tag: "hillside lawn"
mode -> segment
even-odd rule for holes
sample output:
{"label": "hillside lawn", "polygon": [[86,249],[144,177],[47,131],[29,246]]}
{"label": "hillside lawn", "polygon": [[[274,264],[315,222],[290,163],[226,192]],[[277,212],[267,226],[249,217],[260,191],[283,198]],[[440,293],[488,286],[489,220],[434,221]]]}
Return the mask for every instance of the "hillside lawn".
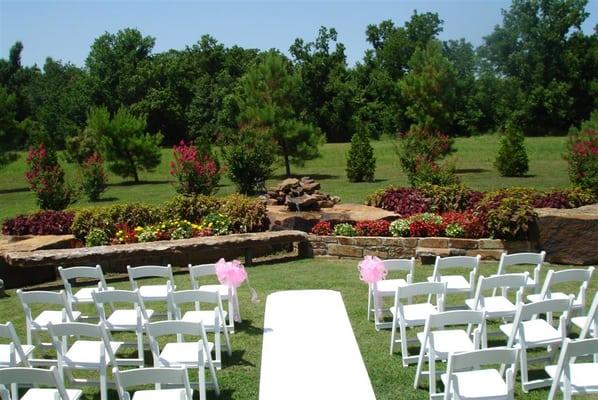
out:
{"label": "hillside lawn", "polygon": [[[331,289],[340,291],[377,399],[381,400],[402,399],[428,399],[427,378],[424,379],[417,390],[412,389],[416,366],[402,367],[399,345],[393,355],[389,355],[390,330],[375,331],[373,322],[366,319],[367,287],[358,277],[356,260],[337,260],[305,259],[290,261],[258,264],[247,269],[251,283],[258,293],[259,302],[255,305],[250,302],[250,294],[246,284],[240,288],[239,293],[243,323],[236,325],[236,332],[231,336],[233,351],[232,358],[223,353],[223,368],[217,373],[221,390],[221,397],[216,397],[213,391],[208,391],[208,399],[231,400],[254,400],[258,398],[263,328],[264,309],[267,295],[273,292],[292,289]],[[23,343],[25,339],[25,324],[22,310],[14,290],[10,290],[8,298],[0,299],[0,323],[11,320],[14,324]],[[545,400],[548,393],[547,389],[532,390],[529,394],[522,394],[518,372],[515,398],[525,400]],[[187,272],[182,270],[175,274],[175,285],[181,290],[190,288],[190,280]],[[417,264],[414,281],[421,282],[432,273],[432,267]],[[497,262],[483,262],[479,274],[486,276],[496,272]],[[587,294],[588,308],[598,287],[598,279],[594,275]],[[93,388],[84,388],[86,400],[99,399],[99,389]],[[499,346],[506,344],[506,338],[500,335],[489,339],[489,346]],[[542,365],[531,364],[531,377],[538,377],[544,374]],[[125,278],[109,284],[118,288],[127,289],[131,286]],[[550,269],[571,268],[546,264],[543,269],[543,276]],[[115,336],[115,340],[132,340],[131,336],[122,333]],[[147,306],[155,310],[163,310],[164,304],[151,303]],[[324,361],[328,355],[324,353],[312,359],[314,363]],[[458,296],[450,295],[447,303],[463,302]],[[492,332],[498,329],[497,322],[491,322],[488,327]],[[569,286],[559,289],[577,293],[578,289]],[[145,351],[146,364],[151,361],[150,351]],[[88,314],[94,311],[87,305],[82,310]],[[110,400],[117,398],[115,391],[110,391]],[[411,338],[419,329],[412,329],[408,334]],[[191,379],[196,380],[196,371],[190,371]],[[389,299],[384,301],[387,307],[391,306],[393,300]],[[571,328],[572,338],[579,331],[575,328]],[[59,290],[62,286],[57,283],[51,290]],[[415,347],[411,353],[418,354]],[[326,329],[325,325],[315,329]],[[439,368],[447,367],[439,364]],[[155,282],[149,279],[147,283]]]}
{"label": "hillside lawn", "polygon": [[[499,146],[499,135],[485,135],[468,138],[457,138],[455,142],[456,151],[447,159],[456,162],[458,173],[463,183],[476,189],[483,190],[514,186],[526,186],[542,189],[564,187],[568,185],[567,164],[564,157],[566,137],[543,137],[525,138],[530,162],[530,170],[528,176],[520,178],[501,178],[492,164]],[[395,141],[388,139],[372,142],[377,163],[375,182],[348,184],[345,171],[346,165],[346,154],[349,148],[349,143],[334,143],[324,145],[321,149],[321,157],[307,162],[303,167],[292,166],[292,174],[298,176],[310,176],[321,182],[323,191],[335,195],[339,195],[344,203],[362,203],[366,197],[376,189],[392,185],[408,185],[407,180],[400,167],[395,151]],[[111,175],[109,187],[97,205],[138,201],[150,203],[159,203],[169,199],[175,194],[172,178],[169,173],[169,164],[172,159],[172,150],[166,147],[162,152],[162,162],[155,172],[149,173],[142,172],[140,176],[142,183],[136,185],[130,180]],[[35,196],[29,189],[24,176],[26,169],[26,153],[22,152],[17,161],[0,170],[0,220],[36,210]],[[219,195],[235,192],[235,187],[225,175],[220,183]],[[268,188],[285,177],[283,167],[279,165],[274,175],[268,182]],[[62,162],[71,181],[77,178],[76,166]],[[81,207],[90,205],[85,199],[81,198],[73,207]]]}

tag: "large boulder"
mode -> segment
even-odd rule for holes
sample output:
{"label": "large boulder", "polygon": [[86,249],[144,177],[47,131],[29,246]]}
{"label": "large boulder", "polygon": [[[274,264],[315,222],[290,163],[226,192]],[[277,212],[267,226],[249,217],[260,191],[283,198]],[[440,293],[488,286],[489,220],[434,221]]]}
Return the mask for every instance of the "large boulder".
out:
{"label": "large boulder", "polygon": [[289,211],[286,206],[268,205],[268,215],[271,223],[269,228],[272,230],[294,229],[309,232],[316,223],[321,220],[326,220],[333,223],[342,222],[354,222],[366,220],[386,220],[391,221],[400,217],[396,214],[379,208],[358,204],[334,204],[334,206],[315,211]]}
{"label": "large boulder", "polygon": [[598,203],[574,209],[560,209],[546,208],[536,209],[538,216],[536,231],[538,247],[546,252],[546,261],[553,263],[580,265],[598,264]]}

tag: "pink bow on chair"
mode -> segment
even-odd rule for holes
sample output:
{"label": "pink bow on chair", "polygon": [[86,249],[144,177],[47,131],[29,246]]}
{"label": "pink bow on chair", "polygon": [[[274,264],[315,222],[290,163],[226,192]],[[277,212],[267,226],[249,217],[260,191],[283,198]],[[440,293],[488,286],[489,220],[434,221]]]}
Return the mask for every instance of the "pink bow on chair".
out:
{"label": "pink bow on chair", "polygon": [[[243,282],[247,281],[249,286],[247,273],[243,265],[237,260],[233,260],[227,263],[224,258],[220,258],[215,265],[215,272],[220,283],[227,286],[232,292],[232,298],[228,301],[234,301],[234,320],[238,322],[241,320],[239,310],[238,300],[236,290]],[[250,286],[249,287],[251,294],[251,300],[253,304],[257,304],[258,300],[256,291]]]}
{"label": "pink bow on chair", "polygon": [[383,309],[382,299],[377,290],[376,283],[384,279],[387,275],[388,271],[381,259],[375,256],[365,256],[363,261],[358,264],[358,268],[361,280],[369,284],[374,292],[374,306],[377,317],[381,319],[382,315],[381,307]]}

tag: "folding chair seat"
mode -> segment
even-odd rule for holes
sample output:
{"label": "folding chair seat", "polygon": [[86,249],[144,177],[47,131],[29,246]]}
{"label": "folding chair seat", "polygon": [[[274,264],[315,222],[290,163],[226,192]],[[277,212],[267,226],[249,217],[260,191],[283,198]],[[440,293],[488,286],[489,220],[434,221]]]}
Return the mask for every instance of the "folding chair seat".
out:
{"label": "folding chair seat", "polygon": [[[202,322],[206,332],[214,334],[215,359],[213,361],[217,369],[220,369],[222,364],[221,351],[222,346],[221,339],[221,331],[224,335],[225,342],[224,345],[230,357],[232,354],[232,350],[229,333],[226,324],[226,313],[222,308],[222,303],[220,293],[216,292],[197,290],[185,290],[183,291],[171,291],[169,294],[169,307],[171,307],[171,312],[175,320],[180,320],[188,322]],[[190,303],[194,304],[194,309],[183,313],[181,306],[186,303]],[[211,309],[201,306],[207,304],[215,308]]]}
{"label": "folding chair seat", "polygon": [[[127,266],[127,270],[130,282],[133,290],[139,289],[139,293],[145,302],[167,302],[168,296],[169,286],[174,285],[174,281],[171,264],[166,265],[168,266],[162,266],[148,265],[135,267]],[[142,278],[162,278],[167,281],[162,284],[156,284],[140,285],[138,280]]]}
{"label": "folding chair seat", "polygon": [[[131,365],[144,366],[144,356],[143,333],[146,321],[149,321],[154,314],[153,310],[145,308],[144,302],[139,293],[139,290],[130,291],[124,290],[112,290],[110,291],[94,292],[92,294],[100,321],[108,332],[133,332],[136,336],[137,358],[118,359],[119,365]],[[106,315],[105,305],[109,305],[112,311],[110,315]],[[128,304],[130,308],[123,309],[117,307],[122,304]]]}
{"label": "folding chair seat", "polygon": [[410,259],[390,259],[382,261],[389,274],[393,274],[399,272],[406,272],[406,278],[388,278],[372,284],[368,284],[368,320],[373,316],[375,322],[375,326],[377,330],[391,327],[391,323],[381,321],[382,313],[385,309],[384,304],[377,304],[378,300],[383,301],[384,297],[394,297],[396,290],[399,286],[404,286],[412,283],[415,265],[415,258],[413,257]]}
{"label": "folding chair seat", "polygon": [[52,367],[49,369],[44,369],[21,367],[0,369],[0,398],[8,400],[19,400],[15,393],[12,398],[2,386],[22,384],[48,386],[52,388],[40,388],[36,387],[28,389],[24,395],[19,399],[22,400],[78,400],[82,395],[82,391],[77,389],[66,389],[56,367]]}
{"label": "folding chair seat", "polygon": [[[528,363],[527,350],[537,348],[549,348],[549,357],[554,358],[556,354],[556,349],[560,348],[566,336],[566,330],[569,314],[573,300],[573,295],[568,299],[551,299],[528,304],[519,303],[514,322],[500,325],[500,329],[508,338],[507,347],[511,348],[517,345],[521,348],[520,356],[521,374],[521,382],[523,391],[546,386],[550,384],[550,380],[544,379],[529,380],[528,369]],[[554,328],[552,324],[552,313],[561,313],[558,328]],[[535,361],[548,358],[544,356],[533,360]],[[544,315],[546,319],[539,318]]]}
{"label": "folding chair seat", "polygon": [[571,318],[571,323],[581,329],[580,338],[584,338],[588,336],[592,336],[598,339],[598,291],[594,297],[592,304],[587,315],[575,317]]}
{"label": "folding chair seat", "polygon": [[[517,308],[516,304],[522,301],[524,291],[528,277],[528,272],[512,274],[496,275],[488,277],[480,276],[477,284],[475,297],[470,299],[465,299],[465,303],[471,310],[485,311],[487,319],[493,319],[500,318],[512,320],[516,314]],[[516,291],[515,304],[508,297],[510,291]],[[498,289],[502,290],[500,294],[496,293]]]}
{"label": "folding chair seat", "polygon": [[[394,354],[394,347],[399,342],[401,346],[402,360],[404,367],[417,361],[417,356],[409,356],[408,351],[408,343],[414,341],[407,338],[407,328],[424,325],[429,315],[435,314],[443,311],[444,298],[446,291],[446,283],[434,282],[422,282],[396,287],[394,305],[390,310],[393,317],[391,328],[390,354]],[[428,299],[427,302],[409,304],[405,304],[404,298],[409,300],[417,296],[423,296]],[[397,327],[399,330],[399,338],[395,339]],[[435,303],[431,303],[432,297],[435,297]]]}
{"label": "folding chair seat", "polygon": [[[548,400],[553,400],[556,395],[557,390],[561,389],[565,400],[570,400],[573,395],[586,395],[598,393],[598,359],[596,356],[598,353],[598,339],[595,338],[572,341],[568,339],[565,340],[557,365],[550,365],[545,367],[545,370],[552,379],[551,389],[549,393]],[[594,355],[594,362],[576,363],[576,357],[586,356],[587,355]]]}
{"label": "folding chair seat", "polygon": [[[449,355],[447,372],[441,375],[441,379],[444,385],[444,399],[448,400],[452,398],[463,400],[513,400],[516,365],[519,350],[504,348],[490,348],[461,353],[453,353]],[[481,366],[496,365],[494,364],[511,365],[507,371],[505,380],[499,371],[492,368],[480,369]]]}
{"label": "folding chair seat", "polygon": [[[507,267],[522,267],[526,265],[534,265],[533,269],[533,273],[531,273],[526,284],[526,288],[531,288],[535,294],[540,291],[540,276],[541,268],[544,262],[545,254],[547,254],[543,251],[539,253],[520,253],[510,254],[503,253],[500,258],[497,275],[502,275],[508,273]],[[515,271],[519,273],[523,271]]]}
{"label": "folding chair seat", "polygon": [[[66,295],[73,309],[80,304],[93,304],[92,292],[97,291],[114,290],[114,288],[107,286],[103,272],[100,265],[96,265],[95,267],[83,266],[79,266],[67,268],[58,267],[58,271],[64,286]],[[71,281],[75,281],[79,279],[95,280],[94,286],[84,287],[73,293],[73,285]],[[89,318],[89,316],[83,316],[80,318]]]}
{"label": "folding chair seat", "polygon": [[[170,321],[161,321],[146,324],[146,330],[149,340],[155,367],[178,367],[197,368],[199,381],[198,384],[200,399],[206,399],[206,390],[205,367],[207,365],[211,375],[211,383],[217,395],[220,393],[216,374],[216,370],[211,358],[211,354],[214,344],[208,341],[202,322]],[[161,349],[159,344],[158,337],[177,335],[177,340],[168,342]],[[199,340],[186,342],[184,340],[185,336],[199,337]]]}
{"label": "folding chair seat", "polygon": [[[50,343],[42,343],[40,336],[40,332],[47,332],[47,327],[50,323],[54,324],[59,323],[77,321],[82,314],[78,311],[73,311],[65,295],[64,291],[57,292],[45,291],[31,291],[25,292],[18,288],[17,294],[23,307],[26,322],[27,344],[32,346],[34,338],[37,345],[41,347],[47,347],[51,345]],[[44,310],[34,318],[31,307],[33,304],[47,306],[58,306],[60,310]]]}
{"label": "folding chair seat", "polygon": [[[107,400],[107,372],[110,365],[116,365],[116,359],[115,354],[123,343],[113,341],[101,323],[95,324],[72,322],[73,323],[50,324],[48,328],[57,353],[58,369],[63,377],[68,377],[71,383],[95,386],[99,382],[91,379],[75,378],[71,373],[76,370],[86,370],[99,371],[100,400]],[[70,337],[75,337],[75,341],[69,342]]]}
{"label": "folding chair seat", "polygon": [[234,322],[235,311],[240,318],[238,300],[235,288],[230,288],[226,285],[220,284],[200,284],[199,280],[208,277],[216,277],[215,264],[207,264],[193,265],[189,264],[188,267],[191,279],[192,288],[196,290],[209,291],[217,291],[220,295],[222,301],[226,301],[228,304],[227,327],[230,333],[234,333]]}
{"label": "folding chair seat", "polygon": [[[470,352],[486,346],[485,313],[481,311],[463,310],[453,310],[429,315],[424,327],[424,331],[417,334],[420,345],[420,351],[414,384],[414,389],[418,387],[420,377],[426,373],[429,378],[429,386],[430,398],[438,397],[436,390],[436,361],[446,361],[452,353]],[[477,325],[472,336],[467,331],[471,329],[459,329],[454,325]],[[429,371],[423,371],[423,362],[427,359]]]}
{"label": "folding chair seat", "polygon": [[[572,311],[579,311],[585,308],[587,290],[594,268],[593,266],[586,269],[570,269],[558,271],[550,270],[546,277],[540,293],[528,295],[527,300],[531,302],[535,302],[548,299],[568,299],[571,294],[575,295],[572,307]],[[565,293],[562,291],[555,291],[554,286],[565,283],[570,283],[572,282],[579,282],[579,288],[577,293]]]}
{"label": "folding chair seat", "polygon": [[[475,280],[479,267],[481,256],[479,255],[474,257],[466,256],[436,257],[433,275],[426,279],[430,282],[445,282],[447,285],[447,294],[459,293],[468,295],[468,297],[473,297],[475,290]],[[447,270],[458,268],[466,268],[470,270],[468,279],[460,275],[448,275],[444,273]]]}
{"label": "folding chair seat", "polygon": [[[119,400],[192,400],[193,392],[190,385],[187,371],[185,367],[174,367],[170,368],[146,368],[122,371],[117,368],[113,368],[113,373],[116,379],[116,384]],[[178,388],[158,389],[144,389],[135,391],[132,397],[126,390],[128,387],[137,386],[145,386],[155,384],[159,387],[162,385],[171,385],[182,386]]]}

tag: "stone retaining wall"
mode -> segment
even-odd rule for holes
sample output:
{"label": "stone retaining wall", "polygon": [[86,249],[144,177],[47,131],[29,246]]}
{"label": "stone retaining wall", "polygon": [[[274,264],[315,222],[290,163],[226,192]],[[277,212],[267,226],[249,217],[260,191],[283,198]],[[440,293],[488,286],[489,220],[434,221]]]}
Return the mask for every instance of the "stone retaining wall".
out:
{"label": "stone retaining wall", "polygon": [[393,258],[420,257],[424,255],[452,256],[459,255],[473,256],[480,254],[484,260],[499,260],[501,254],[505,251],[511,253],[516,252],[537,251],[536,245],[528,241],[506,241],[494,239],[465,239],[434,237],[424,238],[376,237],[356,237],[308,235],[308,240],[314,257],[349,258],[361,258],[366,255],[373,255],[382,258]]}

